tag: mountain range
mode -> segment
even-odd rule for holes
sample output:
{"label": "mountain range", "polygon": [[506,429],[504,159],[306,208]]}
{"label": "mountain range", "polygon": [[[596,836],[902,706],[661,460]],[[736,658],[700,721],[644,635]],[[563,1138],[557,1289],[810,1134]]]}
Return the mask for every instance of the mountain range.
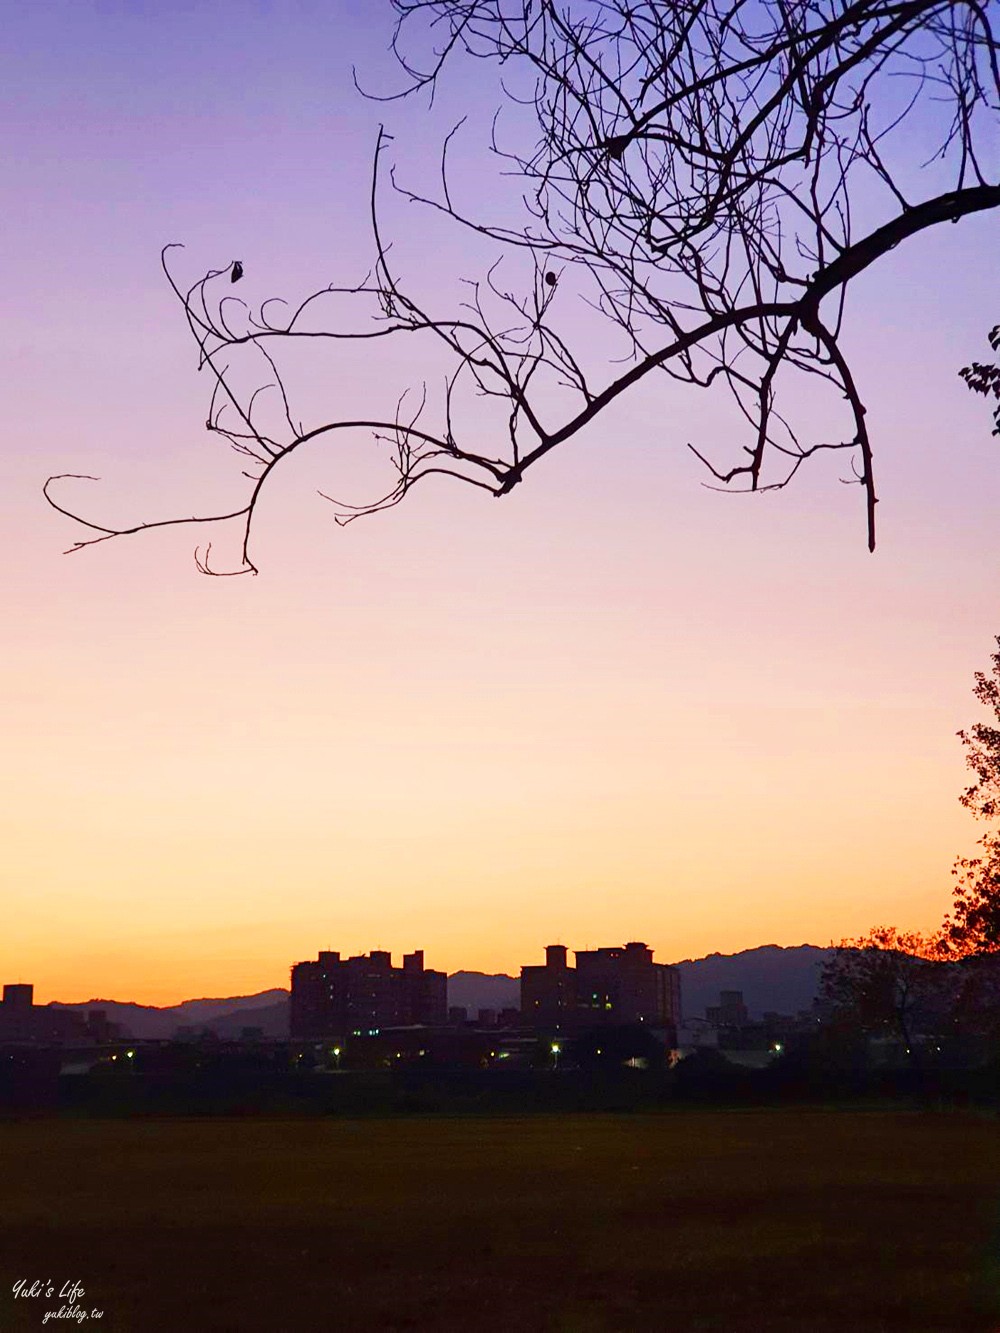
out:
{"label": "mountain range", "polygon": [[249,996],[194,999],[161,1008],[134,1003],[101,999],[69,1004],[53,1002],[53,1007],[84,1012],[94,1009],[104,1010],[110,1022],[121,1025],[128,1035],[141,1039],[165,1039],[173,1037],[179,1028],[209,1029],[221,1035],[238,1037],[244,1027],[262,1027],[266,1036],[288,1036],[288,990],[277,988]]}
{"label": "mountain range", "polygon": [[[684,1018],[703,1017],[707,1006],[718,1003],[720,990],[740,990],[752,1017],[771,1011],[790,1015],[809,1008],[818,989],[820,969],[832,950],[807,944],[790,947],[767,945],[730,955],[715,953],[703,958],[679,961]],[[99,999],[69,1004],[54,1003],[54,1007],[83,1011],[104,1008],[110,1021],[121,1025],[134,1038],[171,1038],[179,1028],[206,1029],[222,1037],[239,1037],[244,1028],[258,1028],[263,1036],[277,1038],[288,1035],[288,991],[274,988],[249,996],[194,999],[163,1008]],[[472,1018],[480,1008],[498,1010],[519,1005],[519,979],[505,974],[460,971],[448,977],[448,1004],[466,1008]]]}
{"label": "mountain range", "polygon": [[682,1008],[685,1018],[703,1017],[707,1006],[718,1004],[720,990],[740,990],[751,1016],[760,1017],[766,1012],[794,1014],[810,1008],[819,988],[821,966],[832,954],[832,949],[805,944],[793,947],[767,945],[729,955],[714,953],[700,959],[680,961]]}

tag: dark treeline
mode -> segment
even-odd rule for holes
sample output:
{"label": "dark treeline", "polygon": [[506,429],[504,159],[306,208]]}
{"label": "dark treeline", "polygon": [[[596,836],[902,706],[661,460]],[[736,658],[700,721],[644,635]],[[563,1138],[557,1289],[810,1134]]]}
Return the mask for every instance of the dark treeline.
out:
{"label": "dark treeline", "polygon": [[746,1107],[787,1104],[911,1103],[920,1105],[971,1106],[1000,1110],[1000,1060],[973,1066],[926,1063],[922,1068],[872,1066],[861,1047],[831,1050],[826,1042],[784,1053],[764,1068],[743,1068],[711,1049],[701,1050],[674,1065],[638,1069],[619,1066],[499,1069],[449,1067],[343,1071],[336,1074],[297,1066],[278,1051],[217,1058],[200,1067],[114,1072],[98,1068],[85,1075],[61,1074],[55,1053],[42,1050],[26,1051],[0,1061],[0,1116],[58,1114],[103,1116],[170,1115],[300,1115],[513,1114],[578,1111],[651,1111],[693,1106]]}

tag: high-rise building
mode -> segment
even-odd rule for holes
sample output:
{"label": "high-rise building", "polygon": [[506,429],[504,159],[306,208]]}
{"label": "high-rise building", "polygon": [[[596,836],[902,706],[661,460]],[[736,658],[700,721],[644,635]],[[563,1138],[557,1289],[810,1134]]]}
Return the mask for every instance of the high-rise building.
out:
{"label": "high-rise building", "polygon": [[570,1030],[574,1026],[577,1001],[575,970],[568,966],[566,946],[549,944],[546,948],[546,961],[544,965],[530,965],[521,967],[520,990],[520,1004],[522,1020],[525,1024],[540,1031],[554,1034]]}
{"label": "high-rise building", "polygon": [[290,1030],[293,1038],[345,1038],[353,1032],[369,1033],[389,1027],[444,1024],[447,1014],[447,974],[425,968],[422,950],[404,956],[402,968],[393,967],[390,953],[384,950],[342,959],[338,951],[322,951],[315,961],[300,962],[292,968],[291,983]]}
{"label": "high-rise building", "polygon": [[547,946],[545,966],[524,966],[521,971],[521,1006],[524,1022],[540,1031],[552,1034],[598,1027],[642,1024],[673,1031],[680,1022],[680,980],[677,968],[653,962],[652,950],[642,942],[632,942],[620,947],[575,951],[576,968],[568,966],[565,946]]}
{"label": "high-rise building", "polygon": [[641,942],[631,942],[624,946],[576,952],[578,1015],[580,1023],[594,1026],[645,1023],[660,1027],[675,1026],[679,1021],[680,997],[679,972],[668,965],[654,963],[652,950]]}
{"label": "high-rise building", "polygon": [[3,985],[2,1002],[0,1006],[0,1041],[29,1042],[39,1044],[59,1044],[83,1039],[88,1033],[82,1015],[73,1010],[63,1009],[54,1005],[35,1005],[33,999],[33,985],[21,983]]}
{"label": "high-rise building", "polygon": [[33,997],[33,984],[17,983],[8,983],[3,985],[3,997],[2,1002],[7,1015],[17,1015],[31,1014],[34,1006]]}

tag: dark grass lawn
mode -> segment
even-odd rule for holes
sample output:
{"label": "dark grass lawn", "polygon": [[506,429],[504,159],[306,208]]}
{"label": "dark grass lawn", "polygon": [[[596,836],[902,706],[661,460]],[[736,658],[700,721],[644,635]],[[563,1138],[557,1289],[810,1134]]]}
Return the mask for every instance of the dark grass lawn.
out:
{"label": "dark grass lawn", "polygon": [[[144,1333],[226,1330],[591,1330],[712,1330],[721,1333],[863,1333],[1000,1329],[1000,1120],[972,1115],[830,1111],[703,1111],[661,1114],[356,1120],[258,1119],[41,1120],[0,1123],[0,1330],[37,1329],[59,1299],[12,1300],[16,1279],[80,1280],[86,1293],[79,1307],[105,1311],[86,1327]],[[76,1322],[63,1317],[43,1326],[63,1330]]]}

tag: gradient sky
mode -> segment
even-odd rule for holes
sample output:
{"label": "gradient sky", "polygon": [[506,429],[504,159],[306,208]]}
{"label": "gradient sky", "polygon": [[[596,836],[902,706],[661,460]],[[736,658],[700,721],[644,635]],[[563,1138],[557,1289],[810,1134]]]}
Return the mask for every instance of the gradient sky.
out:
{"label": "gradient sky", "polygon": [[[972,218],[897,251],[853,289],[849,336],[878,456],[880,547],[867,555],[860,491],[839,484],[844,462],[821,463],[788,493],[742,498],[711,493],[684,441],[724,442],[726,419],[712,402],[651,385],[536,469],[503,503],[443,481],[390,514],[338,529],[315,488],[337,491],[365,479],[364,448],[322,446],[276,475],[256,528],[257,579],[209,580],[194,570],[192,532],[177,528],[62,556],[79,531],[44,507],[40,485],[51,472],[96,473],[85,502],[112,521],[190,513],[229,495],[231,456],[203,430],[208,398],[186,330],[157,265],[162,244],[182,240],[190,275],[242,258],[248,296],[291,295],[362,275],[369,261],[365,195],[378,120],[397,136],[393,151],[415,184],[433,170],[440,134],[467,108],[474,113],[455,160],[467,201],[490,203],[496,190],[479,131],[493,104],[478,70],[453,81],[434,110],[364,103],[351,88],[351,64],[386,87],[388,14],[378,0],[229,3],[39,3],[5,6],[0,78],[8,134],[3,245],[5,428],[0,498],[6,582],[2,693],[0,979],[34,981],[38,1001],[104,997],[162,1004],[286,985],[289,965],[320,950],[425,949],[429,966],[514,971],[556,939],[577,948],[645,939],[663,961],[766,944],[826,943],[878,923],[932,929],[949,903],[951,863],[980,833],[956,799],[965,777],[957,730],[978,716],[970,687],[1000,631],[999,460],[986,403],[965,391],[956,369],[986,352],[985,332],[997,322],[995,218]],[[332,415],[391,393],[413,366],[369,354],[309,367],[309,392],[330,396]],[[399,207],[398,260],[444,290],[482,254]]]}

